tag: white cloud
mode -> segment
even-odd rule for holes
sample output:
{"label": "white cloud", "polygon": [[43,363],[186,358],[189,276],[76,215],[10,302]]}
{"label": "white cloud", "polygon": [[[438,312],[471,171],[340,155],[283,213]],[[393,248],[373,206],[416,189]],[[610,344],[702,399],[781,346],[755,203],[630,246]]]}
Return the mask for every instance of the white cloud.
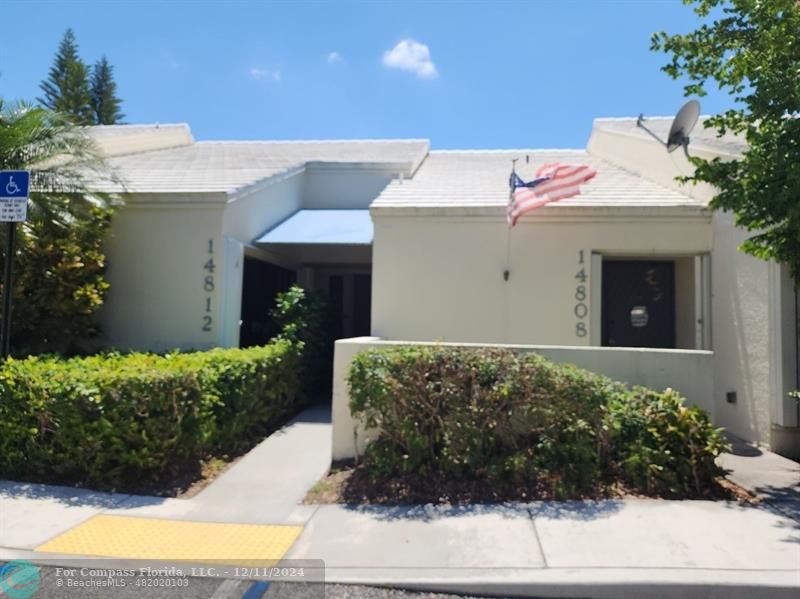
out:
{"label": "white cloud", "polygon": [[332,51],[327,55],[326,60],[330,64],[334,64],[339,63],[344,61],[340,53],[336,51]]}
{"label": "white cloud", "polygon": [[281,77],[281,73],[280,70],[272,70],[259,67],[252,67],[249,72],[252,79],[259,80],[263,80],[269,78],[273,79],[275,81],[280,81]]}
{"label": "white cloud", "polygon": [[439,75],[435,65],[431,59],[430,51],[427,45],[409,38],[401,41],[390,50],[386,51],[383,56],[383,64],[387,67],[410,71],[415,73],[418,77],[428,79],[436,78]]}

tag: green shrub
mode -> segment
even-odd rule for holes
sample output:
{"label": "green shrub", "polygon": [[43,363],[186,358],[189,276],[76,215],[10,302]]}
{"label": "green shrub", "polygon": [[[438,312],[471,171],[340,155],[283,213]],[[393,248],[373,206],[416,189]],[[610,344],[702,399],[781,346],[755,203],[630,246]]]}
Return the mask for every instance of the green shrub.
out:
{"label": "green shrub", "polygon": [[[444,475],[456,479],[484,480],[502,489],[521,485],[544,488],[556,496],[579,496],[616,482],[656,495],[703,491],[716,473],[712,460],[723,447],[719,431],[711,427],[703,411],[683,407],[680,398],[669,390],[662,394],[640,389],[631,390],[609,379],[569,365],[556,364],[536,355],[518,355],[501,349],[471,349],[436,346],[399,346],[362,352],[355,358],[349,376],[352,412],[368,427],[381,429],[380,436],[366,448],[365,465],[376,478],[407,473]],[[668,457],[652,455],[665,450]],[[685,440],[684,451],[676,449]]]}
{"label": "green shrub", "polygon": [[[94,207],[83,215],[75,215],[68,226],[60,226],[45,218],[35,215],[18,228],[17,255],[14,270],[12,336],[12,355],[19,356],[55,352],[71,354],[84,350],[83,343],[97,336],[100,331],[96,313],[104,301],[109,285],[105,279],[105,259],[102,246],[110,225],[111,210]],[[5,244],[4,227],[0,231],[0,261],[3,256]]]}
{"label": "green shrub", "polygon": [[304,374],[302,388],[307,399],[329,395],[332,379],[334,336],[331,324],[334,316],[326,298],[319,293],[306,290],[297,285],[293,285],[287,290],[276,295],[276,305],[270,314],[275,324],[282,331],[274,338],[287,340],[300,346],[303,350],[302,370]]}
{"label": "green shrub", "polygon": [[622,397],[611,400],[607,407],[606,426],[611,430],[614,442],[612,458],[624,481],[632,487],[650,494],[669,495],[699,495],[712,484],[713,480],[720,472],[714,460],[726,448],[721,429],[714,428],[707,413],[701,409],[685,407],[683,398],[670,388],[661,393],[637,386]]}
{"label": "green shrub", "polygon": [[282,339],[263,347],[244,349],[220,349],[198,353],[146,354],[112,354],[65,360],[48,357],[9,360],[0,367],[0,478],[83,485],[100,489],[136,488],[144,482],[159,479],[184,460],[195,459],[210,452],[236,452],[261,433],[282,421],[294,408],[300,377],[297,368],[299,354],[296,345]]}

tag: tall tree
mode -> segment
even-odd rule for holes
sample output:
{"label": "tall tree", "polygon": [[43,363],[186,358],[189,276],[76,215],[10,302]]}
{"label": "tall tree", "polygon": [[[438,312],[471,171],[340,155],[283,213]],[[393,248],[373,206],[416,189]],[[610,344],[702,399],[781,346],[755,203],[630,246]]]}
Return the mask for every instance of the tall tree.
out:
{"label": "tall tree", "polygon": [[20,230],[14,290],[15,318],[12,322],[12,352],[18,355],[30,352],[74,351],[81,341],[97,333],[96,313],[109,286],[104,279],[103,237],[109,225],[110,196],[91,191],[100,187],[119,187],[120,182],[103,159],[85,127],[78,126],[63,114],[24,104],[8,105],[0,97],[0,170],[29,170],[31,174],[31,190],[27,221],[18,226]]}
{"label": "tall tree", "polygon": [[121,101],[116,94],[116,83],[113,77],[113,68],[104,55],[93,67],[91,81],[91,103],[94,124],[101,125],[109,125],[118,123],[125,117],[121,112]]}
{"label": "tall tree", "polygon": [[672,35],[662,32],[654,34],[651,49],[671,54],[671,61],[662,69],[675,79],[686,77],[685,94],[703,96],[709,83],[727,91],[735,98],[734,108],[705,120],[704,127],[714,129],[721,135],[728,131],[744,135],[749,147],[739,159],[731,160],[693,158],[696,169],[689,181],[710,183],[719,190],[711,204],[712,208],[732,211],[736,224],[755,234],[741,246],[744,251],[755,256],[788,264],[796,282],[800,282],[800,4],[795,0],[684,0],[700,18],[701,26],[686,34]]}
{"label": "tall tree", "polygon": [[47,78],[39,85],[44,97],[37,99],[45,107],[53,111],[71,115],[75,123],[83,125],[93,124],[93,119],[89,78],[89,70],[85,63],[79,57],[76,39],[72,29],[67,29],[60,44]]}

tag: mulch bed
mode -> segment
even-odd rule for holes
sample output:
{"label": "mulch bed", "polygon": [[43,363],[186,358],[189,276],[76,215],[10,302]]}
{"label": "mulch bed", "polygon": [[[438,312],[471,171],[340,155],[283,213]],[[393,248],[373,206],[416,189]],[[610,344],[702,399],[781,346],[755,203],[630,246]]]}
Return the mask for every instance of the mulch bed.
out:
{"label": "mulch bed", "polygon": [[[406,474],[388,479],[373,479],[363,465],[355,465],[351,462],[341,462],[333,465],[328,474],[312,487],[303,502],[309,504],[372,504],[376,505],[497,503],[511,501],[559,500],[570,499],[582,500],[605,499],[644,498],[648,496],[633,492],[619,485],[602,487],[585,496],[555,497],[548,485],[542,484],[509,488],[498,491],[497,487],[480,480],[457,480],[435,475]],[[758,503],[759,499],[743,488],[722,477],[717,477],[714,486],[701,496],[671,498],[680,499],[733,500],[743,503]]]}

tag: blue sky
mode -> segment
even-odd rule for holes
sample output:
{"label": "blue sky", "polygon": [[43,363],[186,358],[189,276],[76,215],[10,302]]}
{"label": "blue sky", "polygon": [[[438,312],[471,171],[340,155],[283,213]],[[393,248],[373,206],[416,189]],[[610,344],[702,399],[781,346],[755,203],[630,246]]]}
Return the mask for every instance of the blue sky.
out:
{"label": "blue sky", "polygon": [[[113,64],[127,123],[189,122],[196,139],[298,139],[430,137],[434,148],[584,147],[594,116],[672,115],[683,102],[682,87],[659,70],[667,57],[648,51],[652,31],[685,32],[698,26],[693,12],[676,0],[517,2],[157,2],[153,1],[43,2],[6,0],[3,4],[4,33],[0,38],[0,95],[8,99],[36,98],[65,28],[74,28],[84,61],[93,62],[104,53]],[[727,96],[717,93],[702,99],[703,113],[716,112],[731,105]]]}

